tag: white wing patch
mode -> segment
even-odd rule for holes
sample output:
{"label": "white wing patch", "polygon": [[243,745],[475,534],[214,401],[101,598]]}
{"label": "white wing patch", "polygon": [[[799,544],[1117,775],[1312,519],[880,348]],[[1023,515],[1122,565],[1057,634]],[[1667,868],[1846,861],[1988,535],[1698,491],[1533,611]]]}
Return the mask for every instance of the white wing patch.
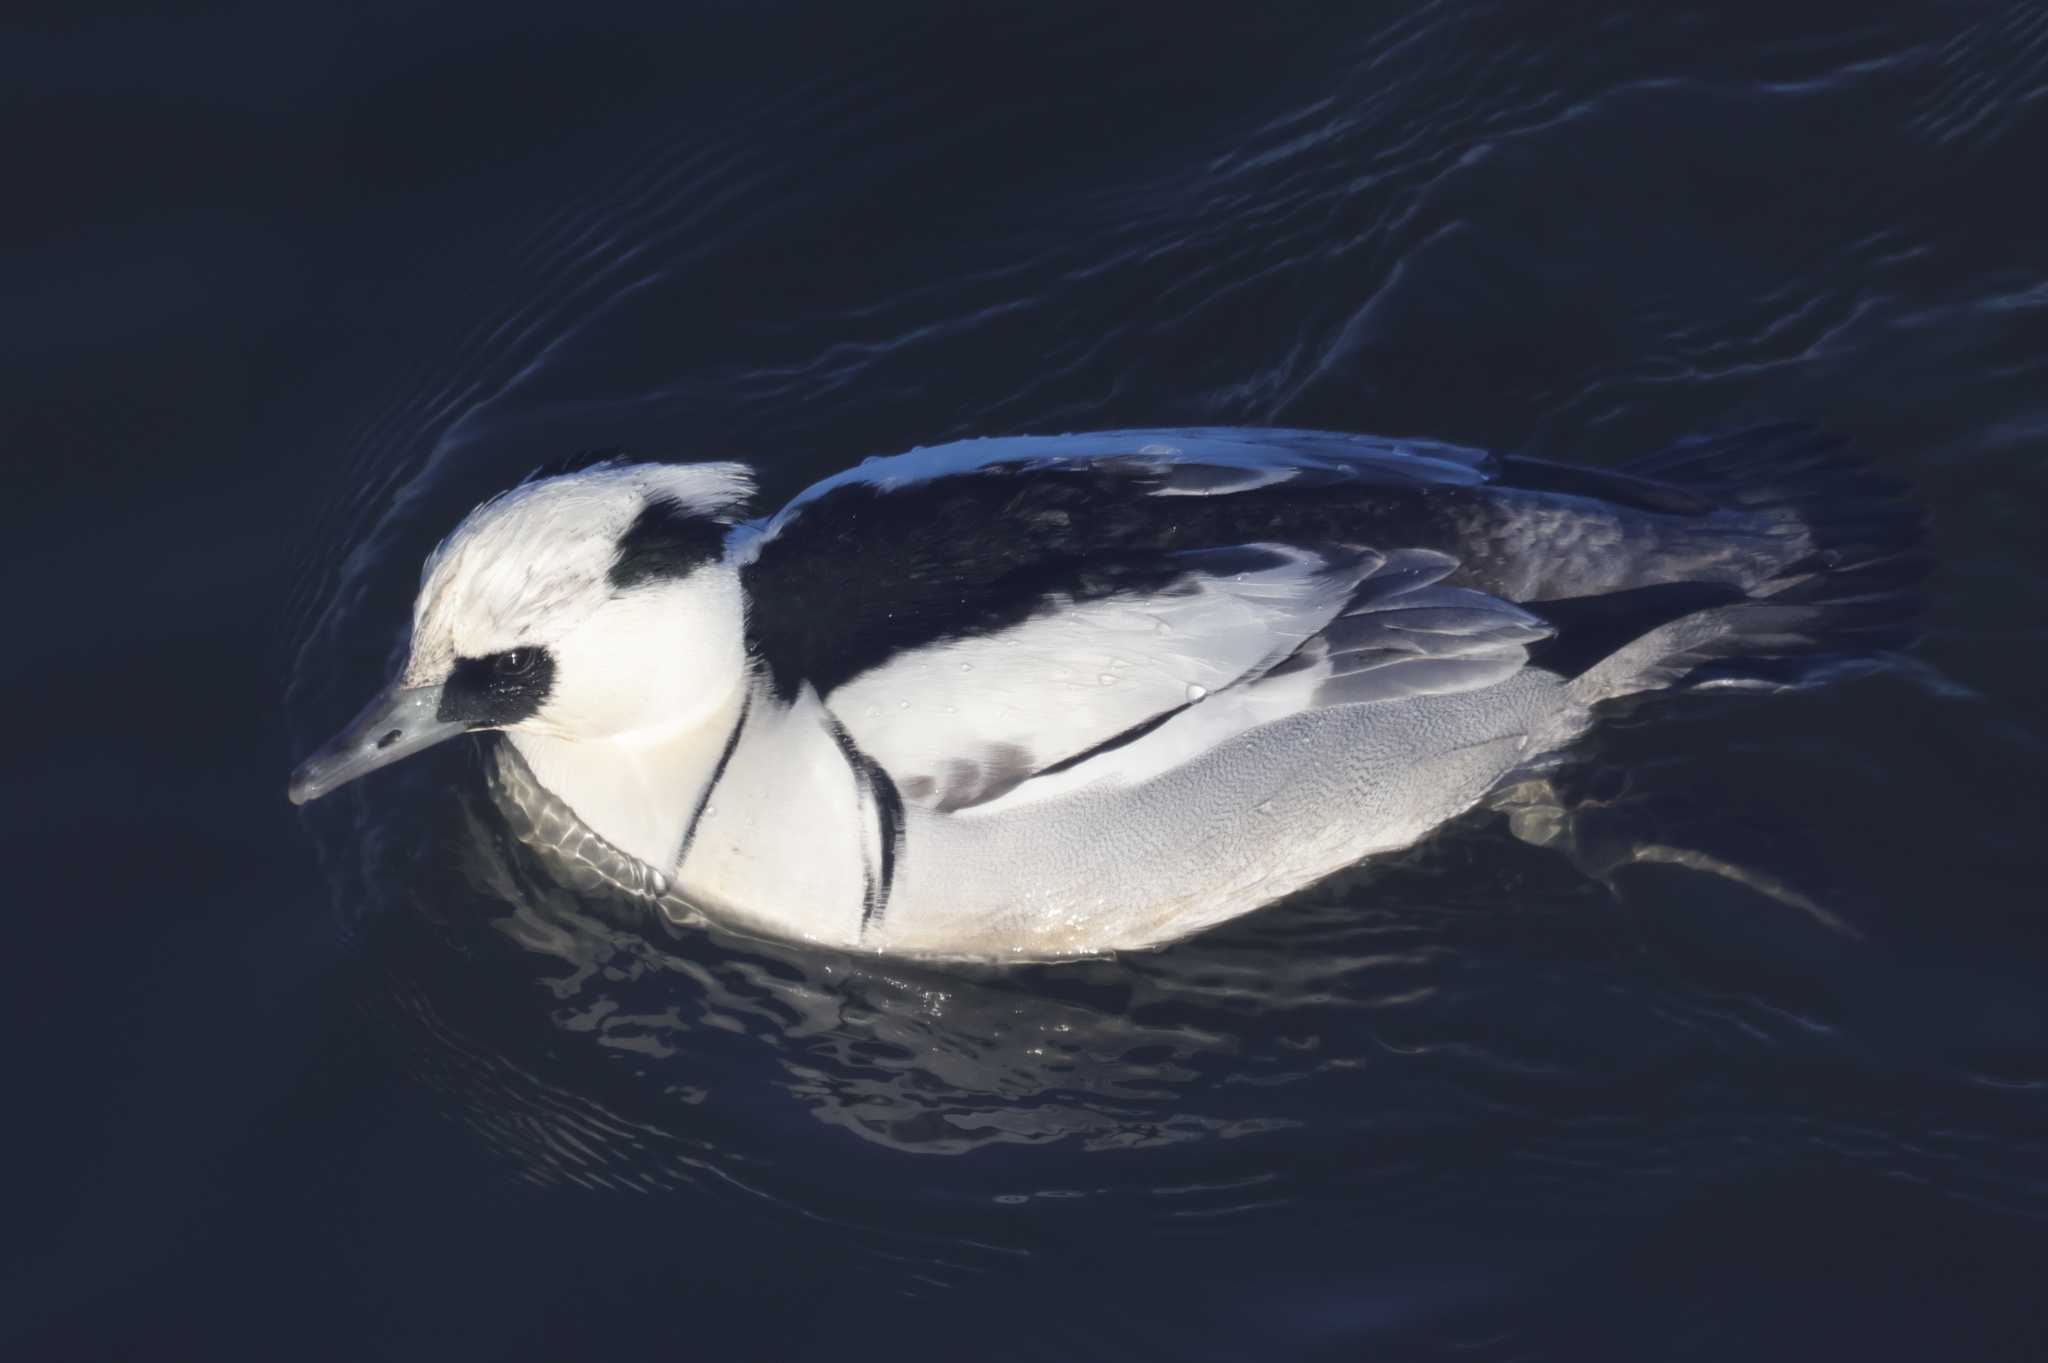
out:
{"label": "white wing patch", "polygon": [[1143,736],[1072,766],[1034,777],[971,812],[990,815],[1099,784],[1135,785],[1174,769],[1238,734],[1303,711],[1342,705],[1385,703],[1478,690],[1504,682],[1528,665],[1528,645],[1553,635],[1552,627],[1512,603],[1472,590],[1438,585],[1456,566],[1456,560],[1435,551],[1405,550],[1369,557],[1373,571],[1328,626],[1282,661],[1173,716]]}
{"label": "white wing patch", "polygon": [[862,750],[891,774],[906,801],[945,811],[986,802],[1049,766],[1229,687],[1294,653],[1345,610],[1362,579],[1385,562],[1380,555],[1348,549],[1249,545],[1266,567],[1209,576],[1199,570],[1244,558],[1245,549],[1183,555],[1196,572],[1162,593],[1062,604],[1001,632],[952,640],[895,657],[836,689],[826,702]]}

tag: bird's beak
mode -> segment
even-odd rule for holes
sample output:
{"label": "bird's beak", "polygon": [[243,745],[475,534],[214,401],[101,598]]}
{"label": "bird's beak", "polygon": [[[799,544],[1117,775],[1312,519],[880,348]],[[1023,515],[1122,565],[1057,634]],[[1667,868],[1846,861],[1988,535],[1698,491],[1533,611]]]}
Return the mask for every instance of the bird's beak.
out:
{"label": "bird's beak", "polygon": [[367,773],[393,763],[467,730],[466,724],[437,717],[443,688],[439,685],[403,687],[393,685],[378,695],[343,731],[307,759],[293,772],[287,792],[292,803],[299,806]]}

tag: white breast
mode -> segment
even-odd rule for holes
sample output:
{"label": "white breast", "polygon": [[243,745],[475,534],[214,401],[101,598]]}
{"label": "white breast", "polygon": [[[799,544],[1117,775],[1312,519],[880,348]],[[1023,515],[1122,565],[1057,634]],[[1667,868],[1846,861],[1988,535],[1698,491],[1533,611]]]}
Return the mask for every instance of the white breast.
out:
{"label": "white breast", "polygon": [[758,694],[743,733],[705,807],[676,874],[676,891],[708,912],[782,936],[851,945],[858,942],[870,886],[880,870],[877,823],[856,774],[832,736],[829,717],[815,695],[806,690],[789,708]]}

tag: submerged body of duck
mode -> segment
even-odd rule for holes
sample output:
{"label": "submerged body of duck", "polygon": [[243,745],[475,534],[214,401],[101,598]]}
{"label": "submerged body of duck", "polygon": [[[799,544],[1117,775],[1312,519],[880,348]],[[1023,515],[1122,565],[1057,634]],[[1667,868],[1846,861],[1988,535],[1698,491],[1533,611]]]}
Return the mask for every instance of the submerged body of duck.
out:
{"label": "submerged body of duck", "polygon": [[1921,517],[1892,483],[1859,470],[1806,428],[1774,425],[1681,444],[1611,472],[1421,442],[1284,430],[1204,429],[968,441],[875,461],[814,486],[766,521],[741,520],[752,483],[740,465],[606,465],[523,485],[475,510],[427,564],[402,678],[293,779],[298,801],[457,732],[501,728],[511,739],[501,783],[541,842],[657,899],[680,900],[755,931],[872,951],[997,957],[1057,955],[1158,944],[1250,910],[1358,859],[1408,846],[1583,734],[1604,700],[1682,685],[1797,685],[1903,644],[1910,632]]}

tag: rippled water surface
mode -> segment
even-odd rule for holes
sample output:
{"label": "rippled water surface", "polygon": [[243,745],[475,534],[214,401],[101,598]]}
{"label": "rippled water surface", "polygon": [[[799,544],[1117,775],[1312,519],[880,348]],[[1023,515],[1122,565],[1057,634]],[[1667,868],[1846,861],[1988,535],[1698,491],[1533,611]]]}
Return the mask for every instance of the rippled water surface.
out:
{"label": "rippled water surface", "polygon": [[[9,1357],[1465,1359],[2023,1358],[2048,1356],[2037,1281],[2048,1216],[2048,930],[2042,907],[2048,222],[2031,187],[2048,144],[2048,12],[2033,6],[1617,8],[1459,3],[1365,7],[686,7],[613,12],[305,11],[50,23],[8,44],[27,204],[0,251],[15,310],[3,441],[19,519],[6,560],[14,727],[5,834],[24,867],[12,961],[15,1232],[0,1297]],[[450,746],[297,814],[282,799],[290,761],[343,720],[395,659],[421,557],[471,504],[549,460],[594,450],[755,461],[771,502],[861,457],[967,435],[1202,423],[1325,426],[1612,463],[1694,430],[1781,416],[1822,423],[1916,486],[1934,515],[1928,636],[1910,667],[1796,697],[1691,697],[1616,716],[1562,781],[1574,837],[1540,848],[1479,811],[1420,846],[1168,950],[1011,969],[899,963],[757,942],[562,884],[511,835],[486,794],[487,748]]]}

